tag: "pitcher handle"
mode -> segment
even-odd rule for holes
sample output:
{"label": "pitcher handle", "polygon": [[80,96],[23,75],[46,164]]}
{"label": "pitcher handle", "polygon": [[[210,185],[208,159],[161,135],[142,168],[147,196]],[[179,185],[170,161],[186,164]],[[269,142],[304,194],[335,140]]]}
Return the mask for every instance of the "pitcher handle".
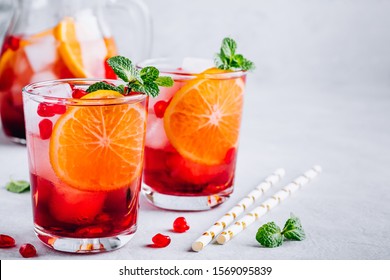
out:
{"label": "pitcher handle", "polygon": [[111,0],[111,5],[126,10],[131,18],[139,17],[142,23],[138,25],[144,29],[140,31],[145,36],[141,36],[142,42],[137,42],[144,46],[143,52],[141,55],[143,59],[149,58],[151,53],[152,41],[152,22],[148,6],[141,0]]}

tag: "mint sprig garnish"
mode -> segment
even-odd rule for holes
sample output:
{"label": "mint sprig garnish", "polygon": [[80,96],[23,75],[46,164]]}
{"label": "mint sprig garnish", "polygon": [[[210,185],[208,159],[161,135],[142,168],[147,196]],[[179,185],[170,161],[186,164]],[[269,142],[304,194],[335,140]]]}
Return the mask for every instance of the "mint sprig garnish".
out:
{"label": "mint sprig garnish", "polygon": [[15,193],[22,193],[30,190],[30,186],[29,182],[22,180],[18,180],[16,181],[12,180],[5,185],[7,186],[5,186],[8,191]]}
{"label": "mint sprig garnish", "polygon": [[259,243],[265,247],[272,248],[282,245],[284,238],[292,240],[302,241],[301,240],[305,239],[305,233],[302,226],[299,218],[292,214],[291,214],[289,219],[286,222],[282,231],[274,222],[270,222],[260,227],[256,235],[256,239]]}
{"label": "mint sprig garnish", "polygon": [[173,86],[173,80],[171,77],[161,76],[159,70],[152,66],[148,66],[139,70],[138,70],[128,58],[121,56],[115,56],[107,60],[108,64],[119,78],[126,82],[126,86],[121,85],[119,86],[115,86],[105,82],[98,82],[92,85],[86,90],[88,93],[100,90],[112,90],[117,91],[125,95],[127,95],[132,92],[139,92],[150,96],[155,97],[159,94],[159,86],[165,87],[169,87]]}
{"label": "mint sprig garnish", "polygon": [[237,44],[232,38],[227,37],[223,39],[222,44],[220,49],[220,53],[217,53],[214,58],[214,62],[217,68],[224,70],[231,70],[236,71],[240,70],[247,71],[255,70],[255,66],[253,62],[247,59],[241,54],[236,54]]}

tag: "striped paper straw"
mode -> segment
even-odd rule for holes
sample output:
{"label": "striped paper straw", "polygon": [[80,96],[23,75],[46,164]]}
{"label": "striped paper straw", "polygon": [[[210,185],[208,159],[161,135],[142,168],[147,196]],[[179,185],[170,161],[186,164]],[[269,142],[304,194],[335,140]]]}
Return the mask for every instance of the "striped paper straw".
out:
{"label": "striped paper straw", "polygon": [[309,182],[319,174],[323,169],[317,165],[312,168],[304,173],[300,176],[277,192],[271,197],[264,202],[259,206],[254,209],[224,231],[217,237],[217,242],[220,244],[225,244],[234,237],[255,221],[279,204],[293,193]]}
{"label": "striped paper straw", "polygon": [[217,221],[205,232],[195,241],[192,244],[192,249],[197,252],[202,250],[205,246],[211,242],[214,238],[217,235],[240,215],[256,201],[268,190],[279,181],[285,174],[285,170],[281,168],[276,170],[262,182],[258,185],[246,196],[238,202],[238,204],[231,209],[223,216]]}

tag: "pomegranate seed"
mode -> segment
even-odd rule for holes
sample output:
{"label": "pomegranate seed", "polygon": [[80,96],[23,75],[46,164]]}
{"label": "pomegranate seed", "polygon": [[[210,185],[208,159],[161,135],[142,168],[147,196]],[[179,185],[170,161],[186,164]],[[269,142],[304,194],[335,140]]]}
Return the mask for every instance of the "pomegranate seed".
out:
{"label": "pomegranate seed", "polygon": [[106,78],[111,79],[117,79],[117,77],[115,73],[111,67],[109,65],[107,61],[107,58],[105,62],[104,61],[105,74]]}
{"label": "pomegranate seed", "polygon": [[52,117],[56,114],[64,114],[66,111],[66,106],[61,104],[39,103],[37,110],[38,115],[42,117]]}
{"label": "pomegranate seed", "polygon": [[236,154],[236,148],[233,147],[229,149],[226,154],[224,160],[225,163],[228,164],[232,163],[235,158]]}
{"label": "pomegranate seed", "polygon": [[14,36],[10,36],[8,39],[8,44],[10,49],[14,51],[18,50],[18,49],[20,45],[20,38]]}
{"label": "pomegranate seed", "polygon": [[25,258],[28,258],[33,257],[37,255],[37,252],[35,248],[32,244],[27,243],[22,245],[19,250],[20,254]]}
{"label": "pomegranate seed", "polygon": [[171,240],[169,236],[163,235],[159,233],[152,238],[152,242],[154,243],[155,247],[163,248],[164,247],[168,246],[170,244]]}
{"label": "pomegranate seed", "polygon": [[45,140],[50,138],[51,134],[52,134],[52,130],[53,126],[52,121],[48,119],[44,119],[39,122],[39,127],[40,135],[41,139]]}
{"label": "pomegranate seed", "polygon": [[52,107],[53,112],[56,114],[61,115],[65,113],[66,111],[66,106],[61,104],[53,104]]}
{"label": "pomegranate seed", "polygon": [[157,118],[163,118],[167,107],[169,104],[168,102],[161,100],[157,102],[156,102],[154,106],[154,111]]}
{"label": "pomegranate seed", "polygon": [[177,218],[176,218],[173,224],[173,229],[175,232],[182,233],[186,231],[190,228],[187,223],[186,219],[183,217],[179,217]]}
{"label": "pomegranate seed", "polygon": [[86,95],[88,93],[84,90],[75,88],[74,90],[73,88],[72,97],[78,99],[79,99]]}
{"label": "pomegranate seed", "polygon": [[11,237],[11,236],[0,234],[0,248],[7,248],[15,246],[15,242],[14,238]]}
{"label": "pomegranate seed", "polygon": [[40,103],[38,106],[37,111],[38,115],[42,117],[51,117],[55,115],[55,114],[52,110],[52,106],[50,104],[44,103]]}

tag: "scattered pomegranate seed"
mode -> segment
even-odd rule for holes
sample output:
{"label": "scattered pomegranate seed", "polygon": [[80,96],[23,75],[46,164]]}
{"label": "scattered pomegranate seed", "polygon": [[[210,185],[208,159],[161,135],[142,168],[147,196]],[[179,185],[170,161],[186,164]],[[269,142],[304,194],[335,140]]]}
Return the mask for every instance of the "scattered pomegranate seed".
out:
{"label": "scattered pomegranate seed", "polygon": [[154,106],[154,111],[157,118],[163,118],[167,107],[169,104],[168,102],[161,100],[157,102],[156,102]]}
{"label": "scattered pomegranate seed", "polygon": [[33,257],[37,255],[37,252],[35,248],[32,244],[27,243],[22,245],[19,250],[20,254],[25,258],[29,258]]}
{"label": "scattered pomegranate seed", "polygon": [[15,246],[15,242],[14,238],[11,237],[11,236],[0,234],[0,248],[9,248]]}
{"label": "scattered pomegranate seed", "polygon": [[73,88],[72,97],[78,99],[79,99],[86,95],[87,93],[86,91],[81,89],[75,88],[74,90]]}
{"label": "scattered pomegranate seed", "polygon": [[152,242],[153,242],[155,247],[157,247],[161,248],[166,247],[170,244],[171,240],[169,236],[163,235],[159,233],[152,238]]}
{"label": "scattered pomegranate seed", "polygon": [[44,119],[39,122],[39,127],[40,135],[41,139],[45,140],[50,138],[51,134],[52,134],[52,130],[53,126],[52,121],[48,119]]}
{"label": "scattered pomegranate seed", "polygon": [[188,224],[187,223],[186,219],[183,217],[180,217],[176,218],[173,224],[173,229],[175,232],[182,233],[186,231],[190,228]]}

